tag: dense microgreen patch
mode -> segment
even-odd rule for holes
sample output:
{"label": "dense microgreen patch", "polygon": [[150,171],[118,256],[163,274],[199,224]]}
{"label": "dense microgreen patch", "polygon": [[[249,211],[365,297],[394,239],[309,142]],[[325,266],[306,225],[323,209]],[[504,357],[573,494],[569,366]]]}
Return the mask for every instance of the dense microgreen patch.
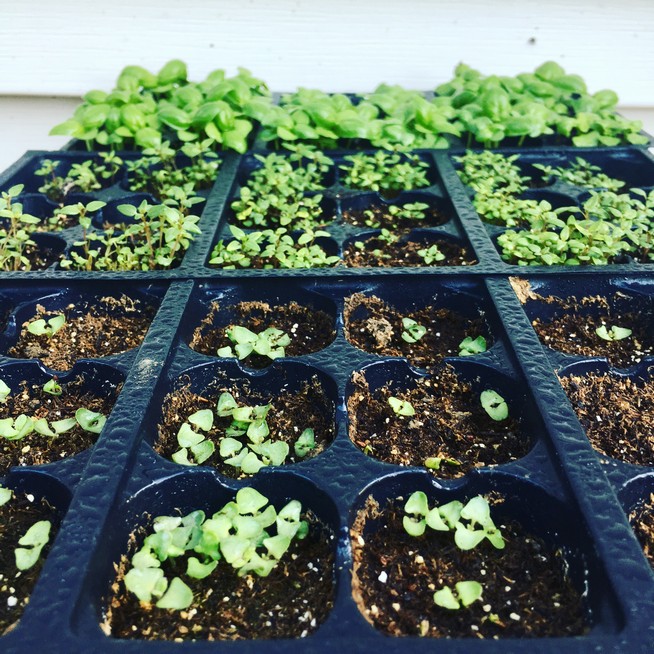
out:
{"label": "dense microgreen patch", "polygon": [[315,240],[321,237],[329,237],[329,232],[308,230],[300,233],[295,237],[285,228],[269,229],[251,232],[246,232],[231,224],[229,228],[234,239],[228,241],[220,240],[211,253],[209,264],[225,269],[246,268],[311,268],[332,266],[341,261],[337,255],[329,255]]}
{"label": "dense microgreen patch", "polygon": [[140,549],[132,555],[129,568],[124,578],[125,587],[142,602],[154,602],[158,608],[181,610],[189,607],[193,601],[193,592],[179,575],[169,580],[166,569],[168,560],[181,559],[181,563],[175,565],[186,577],[200,579],[207,577],[223,562],[233,568],[240,577],[251,573],[265,578],[283,558],[293,541],[305,538],[309,529],[308,523],[302,519],[302,504],[297,500],[291,500],[277,512],[267,498],[253,488],[245,487],[237,492],[235,498],[209,517],[201,510],[194,511],[185,516],[159,516],[154,519],[152,531],[145,539]]}
{"label": "dense microgreen patch", "polygon": [[[285,463],[290,451],[289,443],[271,436],[267,417],[272,408],[271,403],[255,406],[239,405],[231,393],[223,392],[219,397],[215,408],[196,411],[180,427],[177,436],[179,448],[172,456],[174,462],[185,465],[199,465],[210,459],[216,453],[216,442],[218,446],[218,454],[224,463],[239,470],[244,474],[255,474],[263,467],[271,465],[278,466]],[[315,436],[313,428],[305,428],[294,443],[294,452],[297,457],[302,458],[315,448]],[[210,432],[215,435],[210,438]]]}
{"label": "dense microgreen patch", "polygon": [[618,191],[625,186],[625,182],[618,179],[612,178],[603,172],[599,166],[594,165],[580,157],[576,157],[574,162],[567,165],[556,167],[548,165],[538,164],[533,164],[533,167],[542,171],[542,178],[545,183],[550,183],[555,180],[560,180],[568,184],[589,189],[604,188],[610,191]]}
{"label": "dense microgreen patch", "polygon": [[342,172],[341,179],[343,184],[349,188],[374,191],[385,193],[423,188],[431,185],[426,175],[429,167],[418,155],[405,155],[379,150],[372,154],[361,153],[345,156],[344,161],[339,167]]}

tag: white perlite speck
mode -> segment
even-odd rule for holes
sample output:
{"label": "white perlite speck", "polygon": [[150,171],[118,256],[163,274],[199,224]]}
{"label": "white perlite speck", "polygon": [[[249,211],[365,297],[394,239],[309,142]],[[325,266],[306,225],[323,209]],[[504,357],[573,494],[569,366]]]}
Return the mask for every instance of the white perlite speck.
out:
{"label": "white perlite speck", "polygon": [[379,574],[378,579],[381,583],[386,583],[388,579],[388,576],[386,572],[384,571],[383,571]]}

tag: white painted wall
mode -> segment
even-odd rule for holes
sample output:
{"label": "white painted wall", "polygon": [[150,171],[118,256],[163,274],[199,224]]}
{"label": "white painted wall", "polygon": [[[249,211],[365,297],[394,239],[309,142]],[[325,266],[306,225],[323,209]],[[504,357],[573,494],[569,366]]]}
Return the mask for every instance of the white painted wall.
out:
{"label": "white painted wall", "polygon": [[301,85],[331,90],[369,90],[381,81],[427,90],[450,76],[455,65],[462,60],[489,73],[512,74],[531,69],[549,58],[559,61],[568,71],[582,74],[593,90],[612,86],[625,106],[654,106],[654,5],[651,0],[409,0],[330,0],[326,3],[315,0],[114,0],[102,3],[91,0],[0,0],[0,94],[78,95],[91,88],[110,88],[121,67],[133,63],[157,70],[170,57],[187,60],[193,80],[218,67],[233,72],[240,64],[266,80],[274,90],[289,90]]}
{"label": "white painted wall", "polygon": [[583,75],[592,91],[610,87],[618,92],[627,116],[645,119],[647,130],[654,133],[654,2],[650,0],[467,0],[369,0],[357,3],[350,0],[231,0],[114,0],[110,3],[87,0],[0,0],[0,170],[28,149],[57,149],[66,139],[46,136],[50,127],[68,117],[77,102],[64,96],[78,96],[92,88],[110,89],[123,65],[139,64],[155,71],[171,57],[187,61],[191,79],[202,79],[211,69],[224,68],[231,74],[244,65],[278,91],[307,86],[330,91],[367,91],[383,81],[425,91],[450,78],[457,63],[462,60],[486,73],[513,74],[532,69],[547,59],[557,60],[567,71]]}

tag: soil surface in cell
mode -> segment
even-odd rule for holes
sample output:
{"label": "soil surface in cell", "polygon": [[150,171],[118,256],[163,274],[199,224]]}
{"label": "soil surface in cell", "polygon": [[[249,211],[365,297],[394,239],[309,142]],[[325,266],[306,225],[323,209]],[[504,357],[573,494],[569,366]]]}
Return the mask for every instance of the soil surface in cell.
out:
{"label": "soil surface in cell", "polygon": [[[343,257],[345,265],[349,267],[390,267],[461,266],[477,264],[476,259],[469,253],[467,249],[457,244],[444,240],[439,240],[434,242],[414,241],[398,241],[390,244],[380,238],[375,236],[362,241],[351,243],[345,248]],[[427,264],[419,252],[428,249],[435,244],[439,250],[445,257],[441,260],[434,260]],[[360,243],[362,247],[357,247],[356,243]]]}
{"label": "soil surface in cell", "polygon": [[[212,466],[225,476],[234,477],[245,476],[240,469],[224,462],[219,452],[220,442],[232,421],[231,417],[218,417],[215,411],[218,398],[222,392],[230,392],[239,406],[258,406],[271,404],[266,420],[270,434],[265,438],[275,441],[282,441],[289,444],[289,453],[284,464],[306,460],[320,454],[333,440],[335,433],[334,415],[335,409],[316,377],[302,384],[299,391],[289,391],[285,385],[275,395],[253,391],[248,384],[225,384],[213,391],[208,390],[202,395],[193,394],[187,387],[169,395],[164,400],[162,421],[158,428],[159,439],[154,446],[155,451],[169,459],[181,448],[176,437],[180,428],[190,415],[201,409],[214,409],[214,421],[211,430],[202,434],[215,443],[215,452],[202,465]],[[294,444],[306,428],[314,429],[315,447],[302,457],[295,455]],[[245,435],[239,439],[245,444],[248,440]]]}
{"label": "soil surface in cell", "polygon": [[[452,533],[429,530],[421,537],[408,536],[402,525],[403,510],[400,503],[392,503],[382,512],[371,499],[366,508],[360,512],[352,531],[354,569],[353,596],[365,618],[380,631],[393,636],[418,635],[432,637],[450,637],[493,638],[570,636],[584,634],[586,627],[581,598],[564,573],[566,566],[559,551],[553,552],[538,538],[528,534],[515,522],[497,523],[507,544],[503,550],[496,549],[486,540],[471,551],[457,549]],[[433,602],[434,592],[446,586],[453,588],[459,581],[477,581],[483,585],[483,598],[455,611],[440,607]],[[367,534],[363,526],[372,518],[378,530]]]}
{"label": "soil surface in cell", "polygon": [[654,465],[654,384],[651,380],[644,382],[614,375],[593,373],[582,376],[567,376],[559,379],[592,446],[602,454],[629,463],[640,465]]}
{"label": "soil surface in cell", "polygon": [[[553,297],[542,300],[559,305],[564,313],[550,320],[535,319],[532,323],[541,341],[550,348],[569,354],[587,356],[606,357],[614,367],[627,368],[654,354],[654,339],[652,327],[654,316],[651,311],[620,311],[612,308],[613,302],[601,297],[586,298],[576,301],[573,297],[562,300]],[[628,336],[619,340],[605,340],[596,333],[603,326],[610,332],[612,327],[628,328],[632,333]],[[593,313],[588,315],[589,307]]]}
{"label": "soil surface in cell", "polygon": [[[192,349],[211,356],[217,356],[218,349],[229,346],[234,350],[234,343],[227,337],[227,329],[232,326],[244,327],[257,334],[271,327],[281,330],[290,337],[290,344],[285,347],[285,356],[294,357],[318,351],[328,346],[335,339],[334,320],[326,312],[300,305],[293,301],[284,305],[272,306],[264,302],[249,301],[236,304],[230,314],[230,323],[223,326],[214,326],[220,309],[218,303],[213,304],[210,312],[193,334],[190,343]],[[250,368],[264,368],[272,363],[271,358],[253,352],[242,361]]]}
{"label": "soil surface in cell", "polygon": [[334,600],[334,574],[333,535],[310,516],[303,516],[310,521],[309,533],[303,541],[295,539],[278,564],[266,578],[251,574],[240,578],[234,569],[222,560],[211,574],[202,580],[192,579],[185,575],[187,565],[185,556],[169,560],[163,565],[170,577],[181,574],[194,593],[194,602],[187,610],[175,612],[140,603],[134,595],[126,591],[122,583],[126,565],[124,557],[119,567],[117,580],[113,586],[103,630],[109,635],[119,638],[154,640],[230,640],[292,638],[304,637],[315,631],[331,611]]}
{"label": "soil surface in cell", "polygon": [[378,205],[372,204],[368,209],[343,211],[343,219],[345,222],[360,228],[372,228],[403,229],[428,226],[429,227],[445,224],[449,217],[435,207],[431,206],[425,210],[425,217],[421,219],[409,218],[399,218],[390,213],[388,205]]}
{"label": "soil surface in cell", "polygon": [[[30,495],[18,494],[0,508],[0,636],[14,629],[25,607],[28,603],[30,595],[37,580],[59,524],[59,518],[56,511],[44,500],[36,500]],[[20,540],[30,527],[41,520],[49,520],[52,524],[49,541],[42,550],[38,562],[30,569],[23,571],[17,570],[14,552]]]}
{"label": "soil surface in cell", "polygon": [[[23,324],[17,343],[9,349],[8,354],[13,357],[27,359],[38,358],[49,368],[56,370],[69,370],[77,360],[83,358],[97,358],[120,353],[140,345],[155,314],[155,309],[125,296],[118,299],[110,297],[103,298],[93,305],[79,305],[71,304],[61,311],[49,311],[41,305],[37,305],[36,315]],[[27,329],[28,324],[37,319],[48,319],[61,314],[65,315],[67,323],[52,336],[31,334]]]}
{"label": "soil surface in cell", "polygon": [[[11,393],[0,407],[0,418],[14,418],[22,414],[38,419],[44,418],[50,423],[69,418],[74,418],[77,409],[82,408],[109,416],[121,387],[116,387],[114,393],[107,396],[100,396],[84,391],[84,379],[80,377],[72,381],[62,385],[62,394],[57,396],[44,392],[40,385],[23,382],[15,393]],[[55,437],[51,437],[32,432],[20,440],[10,440],[0,437],[0,474],[5,473],[11,466],[33,466],[56,461],[76,454],[92,446],[98,438],[98,434],[86,431],[78,424],[73,428]]]}
{"label": "soil surface in cell", "polygon": [[[405,357],[413,364],[420,367],[433,366],[445,357],[459,356],[459,344],[467,337],[474,339],[480,336],[488,337],[488,330],[484,320],[480,317],[470,319],[448,308],[431,306],[400,312],[375,296],[367,297],[362,294],[355,294],[345,300],[344,316],[346,337],[350,343],[367,352],[387,356]],[[423,336],[412,344],[401,337],[405,330],[402,322],[403,318],[409,318],[427,330]]]}
{"label": "soil surface in cell", "polygon": [[654,493],[651,493],[648,501],[644,502],[629,515],[630,522],[648,560],[654,569]]}
{"label": "soil surface in cell", "polygon": [[[511,416],[501,421],[492,420],[480,403],[479,393],[472,390],[471,386],[458,378],[451,366],[445,366],[431,377],[417,379],[413,388],[399,389],[386,385],[372,392],[363,374],[355,373],[352,378],[353,386],[348,402],[348,414],[350,422],[350,438],[363,451],[376,459],[402,466],[424,466],[427,459],[440,459],[440,464],[432,461],[432,471],[439,477],[452,478],[462,476],[473,468],[503,463],[525,456],[532,446],[531,439],[521,431],[519,420]],[[415,413],[411,416],[397,415],[389,402],[391,396],[410,403]]]}

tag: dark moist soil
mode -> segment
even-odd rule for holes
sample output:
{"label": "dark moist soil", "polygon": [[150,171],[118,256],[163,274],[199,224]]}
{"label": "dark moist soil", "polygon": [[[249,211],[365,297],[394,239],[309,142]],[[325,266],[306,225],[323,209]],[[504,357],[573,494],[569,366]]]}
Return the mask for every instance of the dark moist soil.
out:
{"label": "dark moist soil", "polygon": [[[428,530],[424,537],[410,537],[402,527],[403,503],[392,503],[380,514],[378,505],[370,498],[365,509],[360,512],[351,532],[353,549],[353,596],[363,615],[374,627],[387,634],[397,636],[416,635],[445,638],[468,637],[475,638],[546,637],[579,635],[587,632],[581,598],[564,573],[566,566],[559,551],[553,552],[538,538],[525,533],[519,524],[512,522],[499,525],[506,542],[505,550],[497,550],[486,540],[471,551],[458,550],[451,533]],[[483,585],[483,597],[466,608],[450,610],[437,606],[432,599],[435,591],[463,580],[476,580]],[[366,520],[382,526],[374,533],[365,533]]]}
{"label": "dark moist soil", "polygon": [[[413,364],[420,367],[431,367],[447,356],[459,356],[459,345],[464,338],[483,335],[487,340],[487,347],[490,347],[487,325],[482,317],[469,319],[450,309],[430,306],[401,313],[375,296],[367,297],[363,294],[357,293],[345,299],[344,317],[346,338],[351,343],[364,351],[385,356],[405,357]],[[428,330],[416,343],[409,343],[402,339],[403,329],[402,318],[410,318]],[[352,315],[363,313],[366,317],[353,320]]]}
{"label": "dark moist soil", "polygon": [[[213,303],[209,314],[194,332],[189,345],[194,350],[212,356],[217,356],[218,349],[229,346],[233,349],[235,344],[230,341],[226,335],[227,328],[235,325],[244,327],[258,334],[270,327],[278,328],[290,336],[291,342],[285,349],[285,356],[300,356],[321,350],[328,346],[335,338],[334,321],[327,313],[300,305],[294,302],[278,306],[272,306],[263,302],[250,301],[237,303],[230,313],[231,322],[227,325],[216,327],[215,323],[219,310],[219,303]],[[274,362],[269,358],[253,352],[241,362],[252,368],[263,368]]]}
{"label": "dark moist soil", "polygon": [[[97,358],[120,353],[139,346],[145,336],[156,310],[124,295],[119,299],[110,297],[102,298],[91,306],[70,304],[63,311],[48,311],[42,305],[37,305],[36,315],[23,323],[17,343],[7,351],[9,356],[24,359],[39,358],[48,368],[61,371],[70,369],[79,358]],[[66,316],[66,324],[50,338],[44,335],[36,336],[27,331],[27,324],[38,318],[48,319],[62,313]]]}
{"label": "dark moist soil", "polygon": [[[121,387],[115,388],[114,394],[108,397],[102,397],[83,391],[84,381],[81,376],[62,386],[63,392],[59,397],[43,392],[41,385],[22,383],[17,393],[12,393],[0,407],[0,417],[5,418],[9,417],[14,418],[24,414],[37,418],[46,418],[49,423],[66,418],[74,417],[76,410],[82,407],[109,416]],[[33,432],[24,438],[16,441],[10,441],[0,437],[0,474],[4,474],[11,466],[33,466],[56,461],[76,454],[92,446],[98,438],[98,434],[87,432],[78,425],[71,430],[53,439]]]}
{"label": "dark moist soil", "polygon": [[[589,297],[576,301],[574,297],[563,300],[553,297],[542,300],[560,305],[565,313],[547,322],[537,319],[532,322],[533,326],[542,342],[550,348],[569,354],[606,357],[614,367],[626,368],[637,364],[645,357],[654,355],[654,340],[652,328],[654,317],[650,311],[627,311],[621,312],[611,308],[619,295],[610,300],[599,297]],[[601,338],[596,334],[596,329],[604,325],[608,330],[614,326],[632,329],[632,333],[629,337],[616,341],[608,341]],[[599,309],[598,315],[585,315],[588,307]]]}
{"label": "dark moist soil", "polygon": [[[35,501],[32,495],[17,494],[6,504],[0,507],[0,637],[16,627],[40,573],[44,562],[59,525],[59,515],[45,500]],[[18,571],[15,565],[14,551],[18,545],[18,541],[32,525],[41,520],[50,520],[52,524],[49,542],[43,549],[39,560],[30,570]]]}
{"label": "dark moist soil", "polygon": [[372,237],[365,240],[363,249],[357,248],[352,242],[345,248],[343,256],[344,262],[347,267],[422,267],[427,266],[422,257],[418,255],[418,251],[435,244],[444,255],[445,259],[431,263],[429,266],[463,266],[477,264],[476,259],[469,254],[466,248],[445,240],[441,240],[433,242],[413,241],[400,241],[389,245],[387,242],[377,237]]}
{"label": "dark moist soil", "polygon": [[266,578],[253,575],[239,577],[233,568],[221,560],[212,574],[200,581],[185,576],[187,556],[169,560],[163,564],[169,578],[181,574],[193,591],[195,600],[189,608],[180,612],[158,609],[153,605],[141,604],[133,594],[126,592],[122,583],[127,562],[124,556],[118,568],[117,580],[113,584],[103,629],[107,634],[117,638],[153,640],[255,640],[282,638],[303,638],[314,632],[327,617],[333,606],[335,590],[334,575],[333,535],[312,516],[305,516],[310,522],[309,535],[302,541],[295,540],[280,562]]}
{"label": "dark moist soil", "polygon": [[[402,466],[424,466],[425,459],[432,457],[452,460],[460,464],[442,462],[439,469],[433,471],[436,476],[447,478],[460,477],[474,468],[508,462],[526,455],[531,448],[531,439],[521,431],[519,421],[510,416],[502,421],[492,421],[481,405],[478,393],[458,378],[451,366],[445,366],[431,377],[417,379],[415,388],[408,390],[393,389],[387,385],[374,392],[370,390],[364,375],[358,372],[353,375],[353,389],[347,403],[350,425],[349,432],[351,441],[375,459]],[[391,395],[407,401],[414,407],[415,415],[409,417],[396,415],[388,402]]]}
{"label": "dark moist soil", "polygon": [[388,210],[388,205],[372,205],[363,210],[351,210],[343,212],[343,220],[347,223],[362,228],[371,228],[366,222],[370,219],[366,212],[372,211],[375,228],[385,228],[389,229],[422,227],[425,226],[436,226],[441,225],[447,222],[448,218],[447,216],[434,207],[429,207],[425,212],[425,218],[419,220],[408,218],[401,218],[391,215]]}
{"label": "dark moist soil", "polygon": [[648,501],[642,503],[630,514],[629,518],[630,522],[648,560],[654,570],[654,493],[651,493]]}
{"label": "dark moist soil", "polygon": [[632,379],[608,374],[596,374],[590,373],[584,376],[566,376],[559,379],[593,448],[602,454],[625,462],[640,465],[654,465],[654,380],[636,384]]}
{"label": "dark moist soil", "polygon": [[[269,439],[276,441],[286,441],[289,445],[289,452],[285,465],[303,461],[318,455],[331,443],[335,435],[334,406],[327,397],[317,378],[313,378],[310,382],[306,382],[299,392],[290,392],[283,386],[273,396],[252,391],[248,384],[225,384],[203,396],[192,393],[187,387],[167,396],[163,403],[163,420],[158,426],[159,437],[153,448],[163,457],[171,459],[173,454],[180,449],[177,439],[179,429],[189,416],[198,410],[209,408],[215,410],[220,393],[227,391],[231,393],[239,406],[251,406],[273,404],[266,419],[270,432]],[[217,445],[214,454],[201,465],[212,466],[222,474],[232,478],[249,476],[241,473],[239,469],[224,463],[219,454],[219,443],[232,418],[218,418],[214,411],[214,426],[205,436]],[[302,458],[296,457],[293,446],[304,429],[314,428],[315,448]],[[241,441],[246,442],[245,436]]]}

